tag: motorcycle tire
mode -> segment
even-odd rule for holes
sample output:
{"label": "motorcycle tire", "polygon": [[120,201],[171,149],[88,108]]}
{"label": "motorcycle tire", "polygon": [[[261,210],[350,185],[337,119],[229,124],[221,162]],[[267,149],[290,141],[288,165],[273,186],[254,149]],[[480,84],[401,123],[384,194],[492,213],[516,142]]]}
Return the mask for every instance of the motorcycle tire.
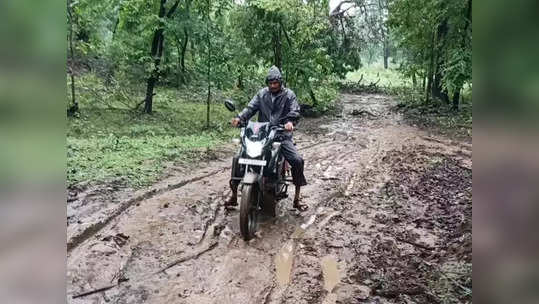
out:
{"label": "motorcycle tire", "polygon": [[256,207],[258,198],[258,187],[254,183],[249,185],[244,185],[242,191],[240,207],[240,231],[242,236],[245,241],[248,241],[254,237],[256,232],[257,224],[258,211]]}
{"label": "motorcycle tire", "polygon": [[262,209],[265,215],[273,217],[276,217],[276,198],[273,190],[269,191],[265,191],[263,197],[263,202]]}

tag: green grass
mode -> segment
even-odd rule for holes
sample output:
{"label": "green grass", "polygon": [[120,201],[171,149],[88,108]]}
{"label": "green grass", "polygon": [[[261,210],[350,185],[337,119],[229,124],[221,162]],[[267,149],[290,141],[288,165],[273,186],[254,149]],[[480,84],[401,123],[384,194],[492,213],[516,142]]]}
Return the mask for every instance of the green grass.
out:
{"label": "green grass", "polygon": [[380,81],[376,84],[381,87],[396,87],[411,86],[411,81],[403,78],[401,74],[396,70],[392,68],[384,69],[382,65],[376,64],[377,65],[365,66],[354,72],[349,72],[346,76],[346,81],[356,82],[360,80],[363,74],[363,78],[361,84],[367,85],[371,83],[375,83],[379,80]]}
{"label": "green grass", "polygon": [[[111,95],[87,93],[92,90],[82,90],[79,99],[80,113],[78,117],[68,119],[67,145],[67,184],[72,185],[82,182],[98,183],[115,181],[128,186],[139,187],[150,184],[158,179],[169,162],[191,162],[201,159],[207,149],[218,146],[238,134],[238,130],[229,127],[229,122],[233,114],[227,111],[218,98],[211,106],[211,127],[206,129],[206,104],[200,101],[200,95],[191,94],[185,89],[181,92],[175,89],[157,88],[157,93],[154,99],[154,114],[146,115],[129,109],[122,103],[118,103],[114,100],[99,100],[99,98],[115,98]],[[85,84],[99,89],[100,83],[92,83],[93,79]],[[135,95],[134,100],[142,100],[142,96]]]}

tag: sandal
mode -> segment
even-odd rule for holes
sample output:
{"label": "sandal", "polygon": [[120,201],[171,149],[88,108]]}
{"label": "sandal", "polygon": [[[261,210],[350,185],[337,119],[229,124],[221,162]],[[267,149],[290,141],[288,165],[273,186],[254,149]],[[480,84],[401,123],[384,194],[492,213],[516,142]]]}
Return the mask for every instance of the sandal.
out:
{"label": "sandal", "polygon": [[238,206],[237,199],[237,197],[232,196],[226,200],[224,206],[226,207],[224,208],[229,207],[234,207]]}
{"label": "sandal", "polygon": [[293,208],[294,208],[300,212],[302,212],[306,211],[309,207],[305,204],[300,204],[300,200],[294,200],[293,204]]}

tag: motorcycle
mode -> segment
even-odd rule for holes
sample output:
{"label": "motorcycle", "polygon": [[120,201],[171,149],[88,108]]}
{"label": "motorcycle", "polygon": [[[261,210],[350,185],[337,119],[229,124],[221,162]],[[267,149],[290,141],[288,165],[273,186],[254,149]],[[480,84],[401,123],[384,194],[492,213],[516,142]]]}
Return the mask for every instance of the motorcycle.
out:
{"label": "motorcycle", "polygon": [[[285,130],[283,125],[271,125],[267,122],[262,123],[249,121],[250,122],[239,122],[241,143],[238,153],[239,157],[234,159],[233,164],[231,181],[238,181],[241,193],[239,224],[242,237],[247,241],[253,238],[257,229],[259,215],[263,213],[275,217],[275,210],[278,201],[287,197],[288,186],[291,182],[289,166],[281,153],[281,133]],[[229,111],[235,112],[235,105],[233,101],[227,99],[224,104]]]}

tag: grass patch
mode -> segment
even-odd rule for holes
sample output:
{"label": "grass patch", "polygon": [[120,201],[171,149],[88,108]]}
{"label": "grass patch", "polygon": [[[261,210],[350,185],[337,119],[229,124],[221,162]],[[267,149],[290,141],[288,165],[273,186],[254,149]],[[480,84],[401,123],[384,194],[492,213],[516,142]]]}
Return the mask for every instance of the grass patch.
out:
{"label": "grass patch", "polygon": [[[94,87],[89,90],[82,90],[79,98],[80,114],[76,117],[68,119],[67,146],[67,182],[68,186],[83,182],[97,183],[114,181],[132,187],[141,187],[155,182],[161,175],[168,162],[192,162],[202,158],[206,150],[229,140],[238,134],[238,130],[231,128],[228,123],[233,115],[222,105],[221,98],[214,97],[215,102],[211,104],[210,118],[211,122],[210,128],[206,128],[206,104],[200,101],[200,95],[189,95],[187,90],[180,91],[166,88],[157,88],[157,93],[154,99],[154,113],[149,116],[128,108],[125,101],[110,100],[115,95],[101,94],[100,84],[93,78],[85,85]],[[143,96],[132,96],[132,100],[142,100]]]}
{"label": "grass patch", "polygon": [[391,88],[389,87],[398,87],[411,86],[411,81],[402,77],[402,76],[397,70],[389,68],[390,69],[385,69],[380,65],[373,65],[369,66],[365,66],[356,71],[347,73],[346,77],[346,81],[351,82],[357,83],[361,79],[361,84],[367,85],[373,83],[377,83],[377,86]]}

